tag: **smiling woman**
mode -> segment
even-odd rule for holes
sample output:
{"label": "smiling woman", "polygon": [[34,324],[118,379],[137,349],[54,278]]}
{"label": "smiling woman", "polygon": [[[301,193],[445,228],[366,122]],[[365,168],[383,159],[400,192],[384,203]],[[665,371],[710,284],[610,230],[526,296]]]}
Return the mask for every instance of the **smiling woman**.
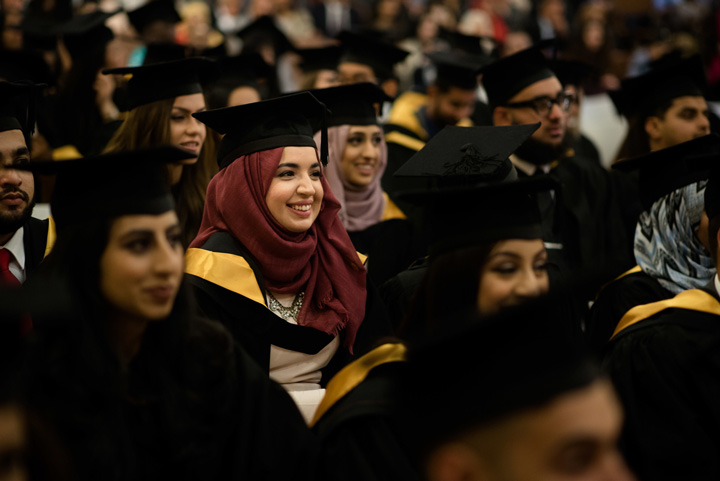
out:
{"label": "smiling woman", "polygon": [[213,64],[209,59],[194,58],[153,64],[140,67],[130,67],[106,70],[104,74],[133,75],[128,83],[129,111],[126,119],[105,148],[105,153],[133,150],[162,145],[174,145],[192,152],[194,156],[180,164],[169,166],[169,181],[172,186],[180,222],[183,227],[182,242],[186,247],[197,233],[201,220],[206,188],[214,169],[212,160],[215,153],[212,137],[208,137],[206,127],[191,115],[206,110],[206,104],[201,84],[213,76]]}

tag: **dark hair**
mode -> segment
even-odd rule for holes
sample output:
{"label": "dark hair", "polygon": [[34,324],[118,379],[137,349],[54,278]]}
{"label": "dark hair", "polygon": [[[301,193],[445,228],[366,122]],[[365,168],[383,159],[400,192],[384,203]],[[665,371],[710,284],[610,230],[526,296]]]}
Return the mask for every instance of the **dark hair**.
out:
{"label": "dark hair", "polygon": [[496,243],[486,243],[451,251],[436,256],[431,259],[423,280],[415,294],[405,320],[400,328],[400,335],[405,338],[423,338],[444,330],[444,326],[436,324],[441,320],[452,318],[460,319],[477,310],[477,301],[480,284],[480,274],[488,259],[489,255]]}
{"label": "dark hair", "polygon": [[649,139],[645,130],[645,117],[639,116],[635,116],[629,120],[629,127],[625,139],[616,156],[616,160],[631,158],[649,153],[650,151]]}
{"label": "dark hair", "polygon": [[709,219],[708,230],[708,238],[709,244],[711,251],[710,253],[713,259],[717,262],[718,239],[717,239],[720,228],[720,215],[717,215]]}

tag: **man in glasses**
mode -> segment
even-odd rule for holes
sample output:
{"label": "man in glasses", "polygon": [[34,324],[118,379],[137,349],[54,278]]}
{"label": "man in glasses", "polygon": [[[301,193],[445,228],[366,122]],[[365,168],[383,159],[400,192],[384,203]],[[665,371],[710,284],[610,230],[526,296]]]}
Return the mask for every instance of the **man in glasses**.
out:
{"label": "man in glasses", "polygon": [[510,157],[520,177],[550,174],[562,185],[562,195],[540,199],[544,220],[544,237],[550,261],[562,271],[581,269],[585,272],[609,270],[608,275],[619,274],[634,264],[631,253],[632,233],[623,211],[619,206],[623,184],[595,162],[575,155],[566,143],[568,112],[573,100],[552,70],[550,62],[541,51],[548,43],[543,43],[504,58],[481,69],[483,85],[487,93],[494,125],[503,126],[540,123],[538,130]]}

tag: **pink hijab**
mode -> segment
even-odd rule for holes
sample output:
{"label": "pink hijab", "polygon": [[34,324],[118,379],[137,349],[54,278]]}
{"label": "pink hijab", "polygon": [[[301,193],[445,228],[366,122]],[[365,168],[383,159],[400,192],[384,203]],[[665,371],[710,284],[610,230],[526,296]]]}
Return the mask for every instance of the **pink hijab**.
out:
{"label": "pink hijab", "polygon": [[[350,232],[362,231],[371,226],[380,222],[385,209],[386,204],[381,185],[381,179],[387,164],[387,147],[383,136],[380,153],[377,175],[369,185],[362,187],[355,186],[349,183],[345,177],[341,165],[342,159],[351,125],[342,125],[328,128],[328,165],[325,172],[326,178],[333,193],[342,206],[339,215],[344,226]],[[316,143],[320,142],[320,132],[315,135]]]}

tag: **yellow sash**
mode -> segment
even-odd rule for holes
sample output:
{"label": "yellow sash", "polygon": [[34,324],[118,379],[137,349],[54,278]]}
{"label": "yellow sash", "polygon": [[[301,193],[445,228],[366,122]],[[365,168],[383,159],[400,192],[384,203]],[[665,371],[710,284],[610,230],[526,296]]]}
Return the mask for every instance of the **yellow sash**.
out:
{"label": "yellow sash", "polygon": [[716,298],[704,291],[697,289],[692,289],[680,293],[673,298],[644,305],[637,306],[629,310],[623,317],[616,328],[611,338],[612,339],[623,330],[656,314],[664,310],[672,308],[680,308],[688,310],[710,313],[720,316],[720,304]]}
{"label": "yellow sash", "polygon": [[406,219],[405,215],[402,211],[389,197],[387,193],[383,192],[383,196],[385,200],[385,208],[382,216],[381,221],[385,221],[395,219]]}
{"label": "yellow sash", "polygon": [[56,238],[56,228],[54,220],[51,216],[48,219],[49,224],[48,226],[48,230],[46,242],[46,248],[43,256],[43,260],[50,253],[54,245]]}

